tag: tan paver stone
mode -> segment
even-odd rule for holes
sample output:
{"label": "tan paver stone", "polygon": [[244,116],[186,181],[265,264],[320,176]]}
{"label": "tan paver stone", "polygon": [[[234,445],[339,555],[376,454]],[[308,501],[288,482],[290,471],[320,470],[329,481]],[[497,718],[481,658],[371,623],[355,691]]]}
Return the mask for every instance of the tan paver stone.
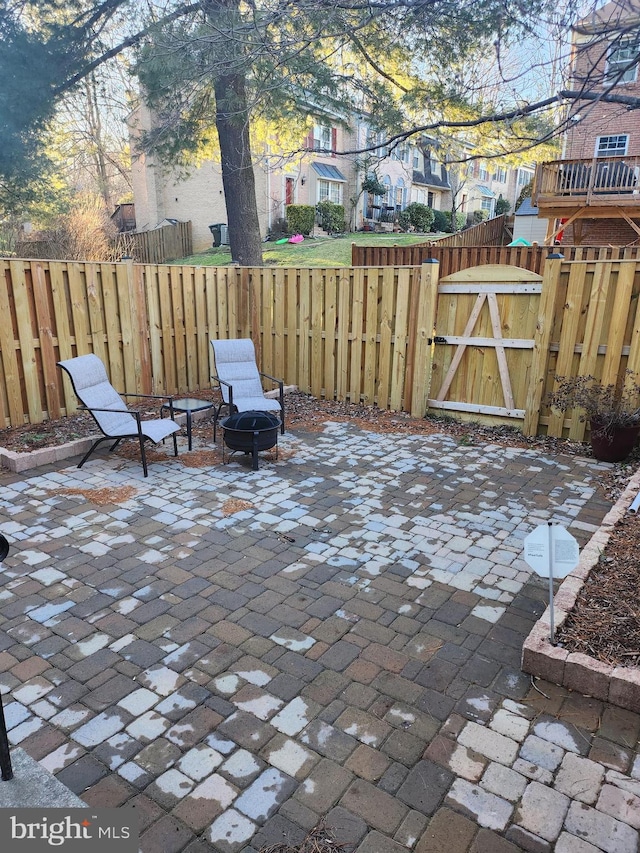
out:
{"label": "tan paver stone", "polygon": [[440,765],[449,769],[455,774],[476,783],[482,775],[487,764],[487,759],[467,747],[463,746],[448,738],[439,735],[433,740],[424,753],[424,757]]}
{"label": "tan paver stone", "polygon": [[214,773],[198,785],[179,802],[173,810],[173,815],[195,830],[200,831],[217,817],[234,802],[238,794],[238,790],[222,777]]}
{"label": "tan paver stone", "polygon": [[471,846],[468,853],[518,853],[523,849],[516,846],[504,838],[487,829],[480,829]]}
{"label": "tan paver stone", "polygon": [[398,652],[376,643],[371,643],[362,653],[363,659],[373,662],[389,672],[400,673],[404,668],[410,659],[407,655]]}
{"label": "tan paver stone", "polygon": [[351,784],[340,800],[340,805],[363,819],[368,825],[381,832],[391,834],[395,832],[406,815],[408,811],[407,807],[396,799],[379,788],[363,780],[357,780]]}
{"label": "tan paver stone", "polygon": [[378,781],[383,775],[388,768],[391,762],[390,758],[384,755],[377,750],[365,745],[359,745],[356,749],[349,757],[345,763],[346,768],[365,780],[372,782]]}
{"label": "tan paver stone", "polygon": [[339,716],[335,723],[336,727],[365,744],[376,747],[380,746],[392,729],[388,724],[359,709],[349,708]]}
{"label": "tan paver stone", "polygon": [[402,844],[409,849],[413,849],[418,841],[423,835],[428,822],[428,817],[415,810],[411,810],[406,816],[394,836],[394,840]]}
{"label": "tan paver stone", "polygon": [[294,796],[299,802],[321,815],[326,813],[332,806],[336,804],[353,779],[353,774],[335,762],[324,758],[315,767],[299,787]]}
{"label": "tan paver stone", "polygon": [[415,849],[416,853],[466,853],[477,831],[478,827],[474,822],[463,816],[446,808],[441,808],[436,812],[418,843]]}
{"label": "tan paver stone", "polygon": [[378,832],[374,831],[369,833],[358,847],[356,853],[405,853],[406,847]]}

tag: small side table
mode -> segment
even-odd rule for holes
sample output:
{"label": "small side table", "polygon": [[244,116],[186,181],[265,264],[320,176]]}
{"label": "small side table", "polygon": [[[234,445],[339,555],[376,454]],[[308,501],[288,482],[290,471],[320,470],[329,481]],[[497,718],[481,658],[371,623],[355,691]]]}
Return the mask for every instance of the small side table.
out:
{"label": "small side table", "polygon": [[[214,404],[205,400],[194,398],[183,398],[172,401],[173,413],[186,413],[186,427],[189,452],[192,448],[192,413],[214,408]],[[160,407],[161,418],[165,411],[170,411],[171,407],[167,402]]]}

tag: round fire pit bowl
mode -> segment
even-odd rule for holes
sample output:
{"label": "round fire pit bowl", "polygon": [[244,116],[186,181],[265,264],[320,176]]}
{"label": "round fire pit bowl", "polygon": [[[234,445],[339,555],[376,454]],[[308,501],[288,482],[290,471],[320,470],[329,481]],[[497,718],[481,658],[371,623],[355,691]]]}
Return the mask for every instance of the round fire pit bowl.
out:
{"label": "round fire pit bowl", "polygon": [[277,459],[278,434],[281,424],[280,418],[270,412],[256,411],[246,411],[233,414],[219,421],[223,431],[223,463],[227,463],[224,449],[226,445],[232,452],[241,452],[252,455],[252,470],[258,470],[258,452],[271,449],[275,446]]}

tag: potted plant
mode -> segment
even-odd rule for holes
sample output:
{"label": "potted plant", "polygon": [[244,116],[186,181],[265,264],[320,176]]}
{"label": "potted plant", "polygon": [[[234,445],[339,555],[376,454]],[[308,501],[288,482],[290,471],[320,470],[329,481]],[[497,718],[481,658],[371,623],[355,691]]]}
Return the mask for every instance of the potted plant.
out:
{"label": "potted plant", "polygon": [[628,370],[624,382],[618,385],[610,384],[606,385],[592,375],[572,377],[556,376],[556,387],[547,400],[552,408],[564,413],[572,409],[581,411],[578,417],[581,422],[588,421],[590,425],[591,443],[594,456],[602,461],[614,462],[624,460],[633,449],[640,430],[640,385],[632,372]]}

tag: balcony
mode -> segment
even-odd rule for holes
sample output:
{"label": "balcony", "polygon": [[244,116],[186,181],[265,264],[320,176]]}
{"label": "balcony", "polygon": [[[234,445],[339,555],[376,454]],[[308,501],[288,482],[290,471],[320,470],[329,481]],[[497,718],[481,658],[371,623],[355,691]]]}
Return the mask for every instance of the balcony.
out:
{"label": "balcony", "polygon": [[536,167],[532,199],[542,217],[573,218],[610,218],[640,216],[640,156],[614,156],[588,159],[559,160],[540,164]]}

